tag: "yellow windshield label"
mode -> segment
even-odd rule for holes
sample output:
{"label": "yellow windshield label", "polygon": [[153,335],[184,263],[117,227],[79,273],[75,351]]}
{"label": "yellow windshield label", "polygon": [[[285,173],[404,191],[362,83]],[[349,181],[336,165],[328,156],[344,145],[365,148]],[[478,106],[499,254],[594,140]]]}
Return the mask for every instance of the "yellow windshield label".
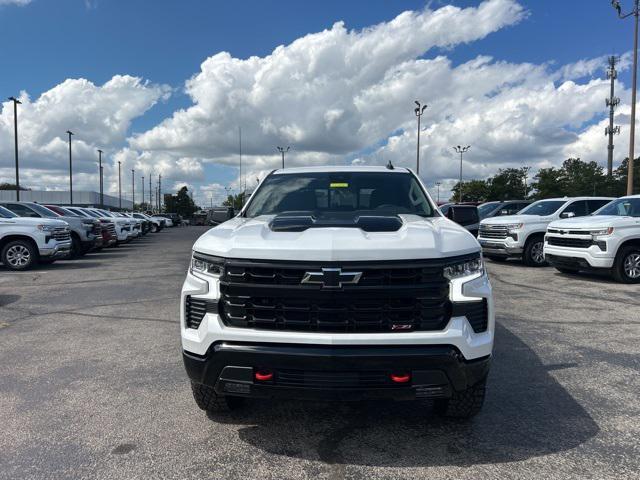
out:
{"label": "yellow windshield label", "polygon": [[348,183],[338,182],[334,182],[330,183],[330,188],[348,188],[349,186],[349,184]]}

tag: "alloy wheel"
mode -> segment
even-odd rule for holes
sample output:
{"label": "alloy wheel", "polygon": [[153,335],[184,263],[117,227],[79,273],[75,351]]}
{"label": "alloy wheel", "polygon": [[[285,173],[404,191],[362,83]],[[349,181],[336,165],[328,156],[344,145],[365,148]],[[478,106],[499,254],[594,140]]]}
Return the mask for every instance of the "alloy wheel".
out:
{"label": "alloy wheel", "polygon": [[640,253],[634,252],[626,257],[623,265],[624,271],[626,276],[634,280],[640,278]]}
{"label": "alloy wheel", "polygon": [[16,268],[23,267],[29,264],[31,260],[31,254],[28,248],[23,245],[13,245],[7,250],[6,255],[6,260],[11,266]]}
{"label": "alloy wheel", "polygon": [[534,262],[538,264],[543,263],[544,261],[543,242],[536,242],[532,247],[531,252],[531,256]]}

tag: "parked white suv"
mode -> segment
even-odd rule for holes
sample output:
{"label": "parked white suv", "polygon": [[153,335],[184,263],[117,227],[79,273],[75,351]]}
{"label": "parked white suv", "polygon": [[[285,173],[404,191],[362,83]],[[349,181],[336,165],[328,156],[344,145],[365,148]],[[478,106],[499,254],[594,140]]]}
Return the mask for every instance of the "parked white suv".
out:
{"label": "parked white suv", "polygon": [[590,216],[556,221],[549,225],[545,239],[544,252],[546,260],[560,271],[566,273],[574,273],[580,270],[604,269],[609,270],[616,280],[626,283],[640,283],[640,195],[619,198],[611,202]]}
{"label": "parked white suv", "polygon": [[481,221],[478,238],[485,257],[497,260],[502,260],[513,257],[520,257],[526,266],[543,266],[547,264],[544,258],[544,236],[548,226],[552,221],[564,218],[581,217],[594,212],[612,200],[612,198],[600,197],[569,197],[540,200],[535,202],[523,209],[518,214],[489,218]]}
{"label": "parked white suv", "polygon": [[448,416],[469,417],[481,410],[494,339],[494,317],[492,293],[477,241],[468,231],[443,216],[426,192],[426,188],[411,171],[403,168],[347,167],[277,169],[265,178],[238,216],[206,232],[196,241],[181,297],[181,333],[184,363],[192,384],[194,399],[200,408],[211,411],[239,406],[245,397],[352,400],[368,398],[406,399],[433,398],[438,411]]}
{"label": "parked white suv", "polygon": [[50,263],[57,259],[67,257],[71,248],[71,234],[67,223],[63,221],[45,218],[30,218],[20,217],[6,208],[0,206],[0,260],[6,268],[13,270],[26,270],[39,263]]}

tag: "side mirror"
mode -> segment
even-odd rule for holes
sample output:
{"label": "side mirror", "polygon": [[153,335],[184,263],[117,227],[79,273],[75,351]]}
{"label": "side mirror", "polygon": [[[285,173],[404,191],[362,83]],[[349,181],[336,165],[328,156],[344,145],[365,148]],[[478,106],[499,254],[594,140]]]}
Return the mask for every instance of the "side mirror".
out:
{"label": "side mirror", "polygon": [[447,212],[446,216],[453,221],[457,223],[462,226],[466,226],[476,224],[480,222],[480,220],[477,208],[468,206],[452,205]]}
{"label": "side mirror", "polygon": [[560,214],[560,218],[571,218],[575,217],[575,213],[573,212],[563,212]]}

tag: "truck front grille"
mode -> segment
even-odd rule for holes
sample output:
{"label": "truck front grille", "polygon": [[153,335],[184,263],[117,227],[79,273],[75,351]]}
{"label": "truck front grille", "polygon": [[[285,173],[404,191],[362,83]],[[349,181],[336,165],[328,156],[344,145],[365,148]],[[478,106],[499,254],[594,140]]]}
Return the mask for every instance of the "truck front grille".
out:
{"label": "truck front grille", "polygon": [[63,242],[68,241],[71,239],[70,232],[67,228],[63,227],[59,227],[61,228],[55,228],[53,232],[52,233],[52,238],[56,240],[56,241]]}
{"label": "truck front grille", "polygon": [[[448,281],[443,275],[444,259],[436,261],[407,261],[371,263],[353,262],[340,265],[293,262],[258,262],[230,260],[225,264],[225,272],[220,282],[221,298],[219,309],[223,322],[232,327],[272,330],[363,333],[399,331],[427,331],[442,330],[449,322],[452,307],[448,297],[449,291]],[[362,274],[356,284],[345,284],[340,288],[324,288],[320,285],[301,283],[307,272],[317,272],[324,268],[339,268],[344,272],[357,272]]]}
{"label": "truck front grille", "polygon": [[506,226],[498,225],[489,225],[481,224],[479,228],[479,237],[493,239],[504,239],[508,237],[508,231]]}
{"label": "truck front grille", "polygon": [[589,248],[593,244],[591,239],[583,239],[575,238],[561,237],[547,236],[547,244],[554,246],[568,247],[579,248]]}
{"label": "truck front grille", "polygon": [[275,383],[282,386],[293,387],[344,389],[360,388],[401,387],[406,386],[398,384],[392,382],[389,377],[391,372],[379,371],[357,371],[353,372],[329,371],[313,371],[282,369],[275,372]]}

